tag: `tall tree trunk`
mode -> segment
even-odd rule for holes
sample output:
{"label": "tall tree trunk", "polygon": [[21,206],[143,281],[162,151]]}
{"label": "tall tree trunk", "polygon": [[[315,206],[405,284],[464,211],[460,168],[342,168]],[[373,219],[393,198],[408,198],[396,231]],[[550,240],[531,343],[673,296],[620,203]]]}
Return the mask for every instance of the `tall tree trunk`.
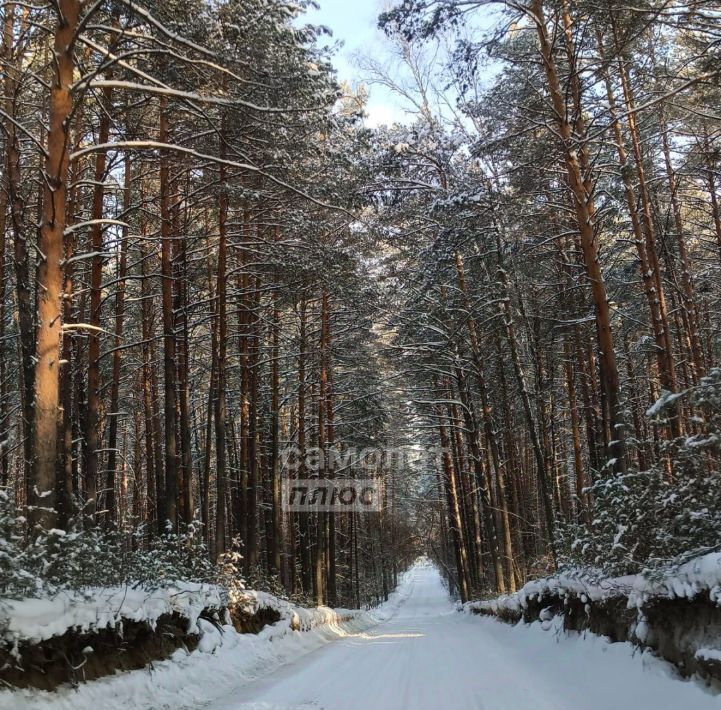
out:
{"label": "tall tree trunk", "polygon": [[[324,343],[321,354],[325,361],[324,368],[326,372],[326,406],[325,410],[327,431],[326,440],[326,467],[328,478],[335,479],[334,462],[335,430],[334,419],[333,366],[331,356],[331,313],[330,300],[328,291],[324,289],[323,298],[323,315],[322,320],[325,330]],[[328,598],[327,603],[333,607],[337,606],[336,555],[336,513],[326,513],[327,552],[327,581],[326,585]]]}
{"label": "tall tree trunk", "polygon": [[[107,484],[107,505],[109,520],[115,522],[116,511],[115,494],[120,400],[120,387],[122,356],[122,346],[124,326],[127,259],[129,236],[129,229],[127,225],[131,207],[132,174],[129,153],[126,153],[124,161],[123,210],[122,220],[126,223],[122,228],[119,259],[117,289],[115,299],[115,313],[114,346],[112,361],[112,373],[108,441]],[[140,469],[135,468],[135,474],[139,475]]]}
{"label": "tall tree trunk", "polygon": [[[449,518],[455,555],[460,597],[462,602],[469,601],[468,567],[467,551],[463,535],[463,526],[461,518],[457,481],[450,454],[450,442],[444,422],[444,418],[442,406],[438,404],[436,415],[442,454],[442,466]],[[444,393],[436,383],[435,388],[437,400],[444,400]]]}
{"label": "tall tree trunk", "polygon": [[478,426],[473,404],[468,395],[465,377],[461,368],[455,364],[455,373],[465,426],[465,433],[472,466],[474,471],[481,507],[480,513],[482,518],[484,528],[486,544],[490,551],[495,578],[497,591],[505,593],[505,580],[495,521],[486,478],[483,468],[482,454],[480,447]]}
{"label": "tall tree trunk", "polygon": [[[279,365],[280,349],[280,317],[278,289],[275,287],[272,298],[271,351],[271,402],[270,423],[271,427],[270,456],[269,466],[271,473],[272,501],[272,531],[270,549],[271,570],[279,576],[282,571],[281,561],[282,541],[281,480],[279,443],[280,409],[280,369]],[[279,236],[276,229],[275,240],[277,241]]]}
{"label": "tall tree trunk", "polygon": [[[177,253],[175,258],[177,277],[176,301],[177,305],[175,310],[177,315],[176,332],[178,397],[178,416],[180,439],[180,448],[178,484],[179,519],[187,525],[192,522],[194,515],[192,443],[191,438],[190,389],[190,357],[188,312],[190,307],[188,292],[189,279],[187,238],[176,239]],[[174,212],[176,217],[174,233],[188,235],[190,228],[188,213],[188,207],[190,188],[190,175],[189,170],[186,174],[184,195],[178,199]],[[181,221],[181,203],[182,205],[182,224]]]}
{"label": "tall tree trunk", "polygon": [[[511,528],[506,497],[506,476],[498,445],[498,437],[494,426],[492,410],[486,382],[485,369],[482,359],[477,330],[476,321],[471,312],[471,306],[466,287],[464,263],[461,254],[457,252],[455,262],[459,285],[464,301],[464,306],[467,312],[467,325],[473,361],[481,397],[481,403],[484,431],[490,451],[496,478],[496,484],[498,507],[500,511],[502,539],[507,578],[510,592],[516,592],[516,581],[513,571],[513,564],[514,554],[511,533]],[[505,593],[505,583],[501,580],[499,593]]]}
{"label": "tall tree trunk", "polygon": [[521,361],[510,302],[510,292],[506,273],[500,268],[499,277],[504,296],[501,306],[501,314],[510,351],[512,364],[521,398],[536,465],[541,501],[545,516],[546,530],[548,541],[548,546],[555,560],[555,547],[554,543],[555,527],[551,487],[541,440],[533,413],[525,374]]}
{"label": "tall tree trunk", "polygon": [[678,193],[679,189],[678,181],[672,163],[668,135],[668,127],[662,105],[660,115],[662,146],[675,229],[681,267],[681,273],[683,316],[685,326],[690,343],[693,366],[693,379],[694,385],[705,372],[706,368],[703,353],[703,349],[699,333],[700,323],[686,242],[686,235]]}
{"label": "tall tree trunk", "polygon": [[469,577],[471,582],[479,588],[483,581],[483,564],[482,555],[483,549],[482,538],[483,534],[477,493],[467,472],[463,443],[461,434],[462,426],[457,404],[449,402],[447,406],[447,413],[449,424],[449,435],[453,457],[453,464],[460,480],[462,496],[464,501],[464,510],[463,517],[466,523],[464,535],[467,543],[469,562]]}
{"label": "tall tree trunk", "polygon": [[15,288],[21,359],[20,374],[20,399],[22,415],[23,470],[27,492],[31,487],[33,459],[33,435],[35,376],[35,341],[34,308],[32,302],[26,229],[25,200],[22,190],[21,155],[15,119],[17,112],[18,72],[24,53],[13,45],[13,35],[15,23],[15,4],[9,4],[6,9],[3,37],[4,50],[7,60],[3,85],[4,95],[3,105],[6,114],[13,119],[6,124],[7,137],[5,147],[6,159],[4,181],[10,203],[13,232],[13,267],[15,274]]}
{"label": "tall tree trunk", "polygon": [[[216,401],[218,393],[218,314],[217,291],[213,285],[213,269],[210,258],[212,250],[208,234],[207,243],[208,254],[207,269],[208,293],[211,306],[212,317],[211,326],[211,368],[207,398],[206,423],[204,441],[204,460],[202,472],[200,479],[201,517],[203,525],[205,538],[212,558],[216,559],[216,548],[215,543],[216,533],[215,529],[211,530],[210,521],[211,497],[210,493],[211,483],[211,470],[213,446],[213,424],[216,413]],[[206,209],[205,218],[208,226],[208,214]]]}
{"label": "tall tree trunk", "polygon": [[[619,163],[621,177],[623,182],[627,206],[631,220],[635,243],[639,259],[639,267],[648,304],[652,331],[654,335],[659,370],[663,387],[668,388],[672,378],[669,372],[668,339],[664,324],[665,320],[661,312],[661,303],[657,289],[658,279],[650,256],[649,245],[655,244],[652,224],[649,231],[648,193],[645,188],[645,180],[640,183],[643,187],[644,223],[646,231],[645,235],[637,207],[637,199],[631,178],[631,169],[629,165],[620,121],[617,115],[617,107],[608,69],[604,68],[603,72]],[[603,41],[600,33],[597,39],[600,57],[604,60]],[[640,149],[637,135],[634,140],[634,149],[638,157]],[[643,176],[643,167],[639,172]],[[649,240],[648,233],[652,235]]]}
{"label": "tall tree trunk", "polygon": [[703,152],[706,164],[705,169],[707,185],[711,203],[711,210],[719,252],[719,259],[721,262],[721,208],[716,187],[716,162],[713,157],[713,153],[709,137],[708,128],[704,125],[703,138]]}
{"label": "tall tree trunk", "polygon": [[[677,388],[675,368],[664,288],[659,265],[655,232],[651,210],[651,202],[645,174],[644,158],[636,118],[636,110],[632,87],[621,47],[616,20],[612,12],[609,16],[613,32],[614,42],[618,60],[617,62],[626,109],[626,119],[632,144],[641,201],[641,214],[645,235],[648,266],[653,276],[654,290],[652,294],[657,306],[659,360],[659,371],[661,386],[669,392],[675,392]],[[672,434],[680,437],[682,426],[677,412],[671,419]]]}
{"label": "tall tree trunk", "polygon": [[564,356],[566,380],[566,388],[571,424],[571,436],[572,440],[575,484],[576,498],[576,509],[577,517],[581,520],[588,520],[588,502],[584,489],[586,485],[584,471],[578,410],[574,369],[570,339],[568,335],[564,340]]}
{"label": "tall tree trunk", "polygon": [[[168,522],[173,530],[177,527],[178,456],[177,452],[176,367],[176,359],[175,320],[173,310],[173,292],[172,243],[174,238],[170,210],[170,185],[168,156],[163,152],[160,157],[161,265],[163,322],[164,368],[165,472],[164,508],[159,510],[159,523],[164,527]],[[167,97],[163,96],[160,102],[160,129],[159,142],[168,143],[168,104]]]}
{"label": "tall tree trunk", "polygon": [[79,0],[59,0],[54,45],[55,67],[51,90],[50,125],[43,191],[43,207],[39,241],[40,260],[37,277],[38,297],[38,324],[36,344],[34,438],[35,463],[28,499],[31,523],[50,529],[54,523],[57,447],[59,416],[59,384],[62,329],[62,307],[64,240],[68,168],[68,119],[72,110],[72,95],[70,89],[73,82],[74,64],[74,48],[81,7]]}
{"label": "tall tree trunk", "polygon": [[[58,440],[57,495],[58,525],[63,529],[67,528],[74,511],[74,496],[77,492],[77,470],[78,466],[74,431],[77,426],[76,398],[77,388],[74,381],[78,375],[74,370],[80,370],[80,363],[76,357],[78,350],[71,332],[63,334],[61,359],[63,364],[60,380],[60,399],[62,411],[62,431]],[[72,259],[75,254],[76,244],[75,232],[71,231],[66,235],[63,298],[63,323],[67,326],[74,322],[74,264]],[[68,200],[67,223],[70,227],[75,223],[80,206],[80,188],[78,184],[80,173],[80,159],[76,158],[70,163],[69,174],[69,184],[70,190]],[[74,152],[80,148],[84,135],[82,110],[77,110],[75,116],[74,139]]]}
{"label": "tall tree trunk", "polygon": [[[562,141],[567,180],[574,199],[574,208],[582,249],[584,262],[590,284],[595,310],[598,343],[602,361],[602,379],[608,414],[608,423],[611,434],[608,451],[616,470],[623,470],[625,466],[624,460],[622,418],[619,390],[619,376],[611,324],[610,308],[604,278],[599,259],[599,248],[595,227],[596,210],[591,189],[592,181],[588,171],[585,177],[581,162],[589,166],[585,133],[582,116],[578,115],[575,122],[576,136],[570,121],[566,97],[559,80],[553,45],[548,34],[542,0],[531,0],[530,15],[535,24],[558,132]],[[571,66],[571,75],[576,75],[576,66]]]}
{"label": "tall tree trunk", "polygon": [[[103,238],[104,230],[103,218],[107,167],[107,152],[102,150],[96,153],[95,159],[93,193],[89,239],[91,258],[90,303],[88,342],[87,399],[83,431],[84,447],[83,445],[86,501],[86,512],[92,521],[100,502],[98,486],[103,484],[99,479],[100,421],[100,349],[103,263],[105,259]],[[103,145],[108,144],[112,109],[112,89],[106,86],[102,92],[97,143]],[[107,490],[104,502],[111,521],[115,514],[115,482],[113,478],[113,490]]]}
{"label": "tall tree trunk", "polygon": [[[226,530],[227,526],[226,515],[227,504],[226,435],[226,396],[227,316],[227,277],[226,273],[227,255],[227,244],[226,227],[228,203],[225,166],[220,166],[220,189],[218,213],[218,227],[219,231],[216,311],[217,315],[216,324],[216,339],[217,355],[215,359],[217,390],[215,400],[215,416],[216,478],[217,494],[216,503],[215,546],[215,557],[225,552]],[[220,140],[224,145],[224,138]]]}
{"label": "tall tree trunk", "polygon": [[[147,493],[146,520],[151,528],[161,532],[163,528],[163,514],[162,493],[164,489],[164,479],[162,465],[156,408],[157,404],[157,388],[156,384],[153,340],[154,336],[152,300],[154,296],[151,285],[151,269],[150,265],[151,253],[143,239],[140,244],[141,274],[141,306],[143,402]],[[141,217],[141,234],[144,238],[147,231],[146,220]],[[143,190],[141,181],[141,203],[143,199]]]}
{"label": "tall tree trunk", "polygon": [[[327,452],[326,439],[327,431],[326,424],[327,388],[328,377],[326,353],[326,315],[328,304],[327,291],[323,289],[321,301],[321,328],[319,348],[320,372],[318,406],[318,449],[322,456],[322,465],[318,473],[319,478],[327,478]],[[314,591],[317,605],[325,605],[327,598],[327,579],[325,565],[327,553],[327,513],[319,512],[317,518],[317,524],[316,545],[314,561]]]}
{"label": "tall tree trunk", "polygon": [[[7,366],[5,326],[6,318],[6,230],[9,189],[9,152],[10,131],[6,135],[5,153],[6,159],[3,165],[3,172],[0,190],[0,486],[6,486],[9,478],[9,456],[8,449],[10,425],[7,383]],[[11,116],[12,102],[7,90],[12,87],[10,66],[13,60],[14,5],[10,4],[5,6],[2,41],[2,61],[5,68],[5,80],[2,85],[6,95],[3,104],[6,113]]]}
{"label": "tall tree trunk", "polygon": [[249,346],[249,385],[248,398],[249,402],[248,421],[248,448],[247,527],[248,532],[247,543],[247,563],[249,572],[258,566],[259,551],[258,530],[258,496],[259,492],[258,457],[258,417],[257,413],[260,343],[260,313],[261,286],[260,277],[256,276],[254,280],[254,292],[252,301],[250,330],[251,334]]}
{"label": "tall tree trunk", "polygon": [[[305,461],[306,453],[306,428],[305,424],[306,410],[306,358],[307,338],[306,334],[307,314],[307,301],[302,295],[299,306],[299,342],[298,365],[298,455],[299,459],[298,478],[303,479],[306,475]],[[310,536],[310,521],[308,512],[298,512],[302,588],[305,594],[309,594],[312,588],[312,566]]]}

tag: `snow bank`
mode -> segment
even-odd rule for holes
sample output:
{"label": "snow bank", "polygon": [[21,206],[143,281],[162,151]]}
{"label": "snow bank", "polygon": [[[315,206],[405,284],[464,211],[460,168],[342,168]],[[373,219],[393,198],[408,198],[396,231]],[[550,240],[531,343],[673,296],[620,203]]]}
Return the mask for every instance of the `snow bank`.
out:
{"label": "snow bank", "polygon": [[640,609],[650,601],[656,599],[689,599],[706,598],[714,604],[721,606],[721,553],[711,553],[682,564],[672,573],[668,573],[658,578],[650,578],[641,574],[612,578],[605,578],[587,570],[574,570],[529,582],[515,594],[501,596],[491,600],[468,602],[465,606],[468,611],[492,614],[496,616],[504,615],[521,617],[532,603],[547,597],[561,599],[578,598],[584,603],[596,603],[625,597],[629,609]]}
{"label": "snow bank", "polygon": [[221,588],[213,585],[182,582],[177,582],[162,589],[147,590],[139,587],[91,588],[81,592],[64,591],[48,598],[18,600],[0,599],[0,636],[4,643],[16,645],[20,642],[38,643],[70,631],[86,633],[116,626],[124,621],[147,622],[153,629],[160,616],[175,613],[187,619],[191,629],[204,609],[221,610],[224,606]]}
{"label": "snow bank", "polygon": [[633,577],[632,587],[629,596],[629,606],[640,607],[650,599],[662,597],[670,599],[679,598],[693,599],[708,595],[708,600],[721,607],[721,553],[710,553],[690,561],[680,566],[674,573],[666,575],[659,580],[651,580],[640,575]]}
{"label": "snow bank", "polygon": [[629,643],[610,643],[605,638],[587,633],[565,633],[562,620],[558,617],[544,624],[502,624],[489,617],[475,617],[476,633],[488,650],[479,666],[475,682],[483,688],[489,710],[647,710],[719,710],[721,699],[700,683],[681,680],[674,666],[652,654]]}
{"label": "snow bank", "polygon": [[[305,609],[263,592],[244,591],[241,599],[251,613],[263,609],[274,609],[280,613],[281,621],[263,628],[258,634],[240,634],[229,624],[217,626],[196,616],[197,630],[201,637],[197,649],[189,653],[183,649],[177,650],[169,660],[157,662],[142,670],[126,672],[92,681],[75,688],[65,685],[52,692],[33,690],[0,690],[0,710],[37,710],[51,708],[55,710],[110,710],[131,708],[179,708],[209,704],[213,699],[228,693],[244,682],[250,681],[323,645],[339,638],[360,634],[380,622],[392,617],[410,592],[409,585],[400,584],[398,590],[390,595],[389,600],[375,609],[367,611],[325,608]],[[156,612],[147,610],[142,612],[148,619]],[[34,629],[43,626],[35,620]],[[132,606],[119,606],[130,611]],[[78,620],[77,611],[71,618]],[[66,623],[65,629],[74,626]]]}
{"label": "snow bank", "polygon": [[268,593],[248,590],[243,592],[240,596],[233,599],[233,604],[238,606],[246,613],[253,615],[263,610],[270,610],[275,612],[283,619],[289,620],[293,631],[309,631],[319,626],[333,624],[352,619],[359,615],[361,611],[326,607],[306,608],[297,606],[286,600],[274,596]]}
{"label": "snow bank", "polygon": [[562,617],[565,631],[590,631],[614,641],[629,641],[637,647],[650,650],[673,664],[686,676],[696,675],[721,685],[721,553],[713,553],[689,561],[670,573],[651,578],[642,574],[606,579],[590,570],[574,570],[530,582],[515,594],[501,596],[495,599],[465,603],[463,611],[494,617],[511,623],[539,621],[544,628],[552,628],[554,617]]}

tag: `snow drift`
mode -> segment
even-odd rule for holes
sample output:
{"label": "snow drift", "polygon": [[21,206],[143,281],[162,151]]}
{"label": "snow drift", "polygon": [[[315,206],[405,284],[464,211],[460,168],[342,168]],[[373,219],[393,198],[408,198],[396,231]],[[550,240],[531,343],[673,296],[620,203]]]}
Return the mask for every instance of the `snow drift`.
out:
{"label": "snow drift", "polygon": [[362,631],[393,615],[406,591],[394,592],[386,603],[370,611],[326,608],[304,608],[264,592],[246,590],[234,593],[228,603],[226,589],[213,585],[177,583],[161,589],[147,590],[132,587],[65,592],[43,599],[0,600],[0,635],[2,639],[0,678],[12,688],[0,692],[0,708],[69,707],[106,708],[109,695],[125,698],[116,707],[132,705],[140,686],[146,698],[173,692],[182,684],[192,694],[194,686],[207,688],[207,676],[211,671],[219,689],[237,682],[245,674],[248,678],[338,637]]}
{"label": "snow drift", "polygon": [[672,663],[685,675],[698,675],[710,681],[721,682],[721,553],[711,553],[685,563],[672,572],[651,576],[641,574],[607,578],[588,570],[570,570],[528,583],[516,593],[489,600],[470,602],[463,606],[466,612],[496,617],[510,623],[539,621],[547,627],[554,616],[562,616],[564,629],[578,631],[589,630],[615,641],[629,641],[639,647],[651,650]]}

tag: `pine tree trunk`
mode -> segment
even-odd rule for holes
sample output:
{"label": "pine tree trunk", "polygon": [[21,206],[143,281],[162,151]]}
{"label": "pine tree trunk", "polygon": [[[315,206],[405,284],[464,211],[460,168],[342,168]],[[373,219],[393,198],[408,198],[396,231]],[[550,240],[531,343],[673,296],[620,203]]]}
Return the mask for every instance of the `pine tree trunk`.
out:
{"label": "pine tree trunk", "polygon": [[[307,312],[307,305],[305,297],[301,297],[299,308],[299,342],[298,365],[298,389],[297,393],[298,407],[298,455],[299,459],[298,474],[298,479],[303,479],[308,475],[305,467],[306,447],[306,427],[305,423],[306,413],[306,357],[307,339],[306,334]],[[303,592],[309,594],[312,588],[312,566],[309,513],[301,511],[298,515],[301,573],[301,580]]]}
{"label": "pine tree trunk", "polygon": [[[444,422],[442,407],[438,405],[436,415],[442,454],[442,466],[448,513],[456,561],[460,597],[462,602],[468,601],[469,597],[468,570],[467,552],[464,539],[456,477],[450,454],[450,442]],[[444,399],[444,392],[435,384],[436,395],[439,400]]]}
{"label": "pine tree trunk", "polygon": [[[129,235],[129,228],[123,225],[122,230],[120,248],[117,289],[115,300],[114,348],[112,362],[112,375],[110,401],[110,417],[108,439],[107,486],[107,505],[109,520],[115,522],[116,509],[115,498],[115,489],[117,458],[118,432],[120,401],[120,386],[122,355],[122,346],[124,326],[126,281],[127,271],[127,258]],[[126,153],[124,163],[123,219],[127,226],[131,205],[132,173],[130,163],[130,156]],[[140,473],[140,469],[136,469],[136,475]]]}
{"label": "pine tree trunk", "polygon": [[[564,159],[568,184],[574,199],[574,207],[585,266],[590,284],[595,309],[598,343],[602,361],[602,378],[604,395],[607,403],[608,425],[611,435],[608,453],[613,461],[615,469],[620,471],[625,469],[621,407],[619,396],[620,384],[611,324],[611,313],[604,278],[599,259],[599,248],[595,228],[596,210],[592,195],[590,174],[584,176],[579,151],[583,154],[583,163],[589,164],[585,139],[581,132],[582,118],[578,115],[576,125],[580,135],[574,136],[573,128],[569,120],[565,94],[559,80],[553,45],[549,37],[543,7],[543,0],[532,0],[530,13],[535,24],[556,122],[563,145]],[[572,66],[570,74],[575,75],[577,69]]]}
{"label": "pine tree trunk", "polygon": [[[639,267],[648,304],[652,330],[656,344],[657,359],[663,385],[667,387],[671,377],[668,373],[667,334],[664,328],[664,319],[661,313],[654,268],[649,257],[649,240],[645,236],[637,208],[637,199],[631,178],[631,170],[625,148],[625,143],[617,113],[616,103],[608,71],[604,69],[604,77],[612,122],[621,175],[624,186],[626,200],[634,236],[634,240],[639,258]],[[602,38],[598,36],[599,55],[604,59]],[[645,198],[644,211],[648,208],[648,196],[643,181]],[[646,228],[648,231],[648,223],[645,219]]]}
{"label": "pine tree trunk", "polygon": [[[5,325],[6,317],[6,233],[8,198],[10,189],[9,182],[9,144],[14,127],[6,133],[5,152],[6,158],[3,167],[2,185],[0,191],[0,486],[6,487],[9,477],[9,459],[8,446],[10,429],[7,374],[7,365]],[[13,57],[14,5],[5,6],[3,30],[2,61],[5,68],[5,79],[3,87],[5,94],[3,107],[9,116],[12,111],[12,102],[8,91],[12,88],[11,71],[10,67]]]}
{"label": "pine tree trunk", "polygon": [[455,365],[455,374],[465,427],[465,434],[470,458],[474,473],[480,501],[480,513],[482,518],[485,535],[485,542],[491,553],[491,561],[493,566],[497,591],[505,593],[505,582],[495,518],[490,498],[486,476],[484,471],[479,439],[479,434],[474,406],[468,395],[466,382],[461,368]]}
{"label": "pine tree trunk", "polygon": [[461,419],[456,405],[449,403],[447,407],[450,432],[449,436],[453,453],[454,466],[459,475],[465,505],[464,514],[467,534],[465,538],[468,542],[469,572],[473,584],[482,585],[483,581],[483,566],[482,555],[483,545],[482,540],[483,534],[477,493],[471,484],[470,476],[465,472],[467,471],[460,423]]}
{"label": "pine tree trunk", "polygon": [[62,307],[64,240],[68,168],[68,122],[72,109],[72,96],[70,89],[73,82],[74,64],[74,46],[81,8],[79,0],[58,0],[59,11],[54,43],[55,59],[51,93],[50,126],[43,192],[43,207],[39,241],[40,262],[37,275],[38,299],[38,324],[36,344],[34,435],[35,464],[28,499],[31,523],[47,528],[53,527],[55,517],[56,467],[59,413],[59,386],[62,328]]}
{"label": "pine tree trunk", "polygon": [[706,368],[699,331],[699,317],[686,242],[686,231],[684,225],[678,193],[678,182],[672,163],[668,135],[668,129],[662,105],[660,112],[662,147],[677,240],[681,270],[683,317],[690,344],[693,366],[693,381],[695,385],[705,372]]}
{"label": "pine tree trunk", "polygon": [[[482,360],[477,331],[476,322],[470,311],[470,303],[466,289],[465,272],[462,256],[457,252],[455,262],[459,285],[464,301],[464,305],[468,313],[467,325],[472,356],[476,374],[481,401],[484,431],[489,446],[496,478],[496,496],[501,519],[501,534],[503,545],[506,570],[506,576],[511,594],[516,591],[516,582],[513,570],[514,553],[511,532],[511,528],[506,497],[506,476],[499,450],[498,439],[493,420],[492,408],[486,383],[485,368]],[[505,594],[505,584],[503,580],[499,591]]]}
{"label": "pine tree trunk", "polygon": [[[661,385],[666,391],[675,392],[677,388],[675,368],[664,288],[661,276],[657,252],[655,230],[652,217],[650,197],[645,174],[644,158],[637,124],[633,92],[623,56],[614,16],[611,12],[610,17],[616,51],[618,56],[618,67],[626,109],[627,123],[631,139],[636,168],[641,205],[641,216],[645,234],[648,271],[652,274],[654,290],[650,292],[656,307],[656,329],[658,333],[657,346],[659,350],[659,372]],[[677,414],[671,418],[672,436],[680,436],[682,427]]]}
{"label": "pine tree trunk", "polygon": [[[216,539],[215,529],[211,530],[210,521],[211,498],[210,494],[211,484],[211,472],[213,445],[213,424],[216,413],[216,400],[218,392],[218,314],[217,291],[213,285],[213,270],[210,258],[211,251],[210,239],[208,235],[207,246],[208,255],[207,264],[207,270],[208,292],[212,318],[210,327],[211,333],[211,368],[207,398],[204,442],[204,460],[202,473],[200,477],[201,518],[206,542],[212,559],[217,559],[215,538]],[[205,216],[207,225],[208,214],[206,209]]]}
{"label": "pine tree trunk", "polygon": [[[227,256],[227,244],[226,227],[228,203],[225,166],[220,166],[220,191],[218,213],[218,231],[219,235],[216,298],[216,339],[217,355],[215,359],[216,371],[215,421],[216,483],[217,489],[215,527],[215,558],[226,551],[225,543],[227,530],[226,511],[227,507],[226,432],[226,393],[227,319],[227,276],[226,272]],[[224,146],[224,138],[220,141]]]}
{"label": "pine tree trunk", "polygon": [[[180,441],[179,498],[180,520],[187,525],[191,523],[194,517],[192,445],[191,438],[190,392],[190,355],[188,313],[189,305],[188,288],[189,281],[188,264],[187,239],[180,239],[175,243],[179,243],[178,263],[177,314],[176,331],[179,336],[176,341],[177,345],[177,376],[179,385],[178,398],[178,410]],[[185,196],[182,201],[184,213],[182,227],[175,230],[176,233],[189,234],[188,197],[190,190],[188,173],[185,188]],[[179,222],[181,209],[177,208]]]}
{"label": "pine tree trunk", "polygon": [[555,549],[554,545],[555,527],[551,488],[541,441],[533,413],[525,375],[520,357],[511,308],[509,287],[506,273],[500,268],[499,273],[499,279],[503,289],[504,298],[500,309],[518,388],[520,393],[535,460],[542,506],[544,511],[548,546],[555,560]]}
{"label": "pine tree trunk", "polygon": [[[160,157],[160,186],[161,249],[162,306],[163,312],[164,392],[165,450],[164,464],[165,468],[165,484],[163,508],[158,507],[159,514],[158,519],[159,524],[164,529],[167,523],[174,531],[177,527],[178,458],[177,445],[176,339],[173,306],[173,268],[172,264],[173,240],[170,199],[169,158],[163,152]],[[160,129],[159,142],[168,143],[168,104],[167,97],[163,96],[160,102]]]}
{"label": "pine tree trunk", "polygon": [[[326,352],[326,315],[328,303],[328,297],[325,288],[322,293],[321,308],[321,328],[319,348],[320,370],[318,408],[318,449],[322,456],[322,466],[318,473],[319,478],[327,478],[327,458],[328,450],[326,445],[327,425],[326,417],[327,395],[327,377],[328,379]],[[326,568],[327,546],[327,513],[321,511],[317,516],[317,529],[314,562],[314,592],[317,606],[325,605],[327,598],[327,583]]]}
{"label": "pine tree trunk", "polygon": [[[154,350],[153,346],[154,330],[152,323],[152,304],[153,294],[150,279],[150,270],[149,261],[152,255],[142,239],[140,245],[141,267],[141,295],[142,301],[141,312],[142,352],[143,364],[142,368],[144,424],[147,495],[146,520],[151,529],[162,531],[162,491],[164,487],[159,451],[160,444],[157,430],[158,424],[156,411],[157,393],[154,371]],[[145,236],[147,229],[146,221],[141,220],[141,235]],[[141,202],[143,198],[142,182],[141,184]]]}
{"label": "pine tree trunk", "polygon": [[[100,502],[98,486],[103,482],[99,480],[100,418],[100,349],[103,264],[104,260],[103,223],[107,153],[102,149],[96,154],[94,172],[93,195],[91,217],[92,223],[89,236],[89,243],[91,255],[90,309],[88,341],[87,401],[83,431],[84,445],[83,449],[86,499],[85,511],[92,521]],[[103,145],[108,142],[112,109],[112,88],[103,88],[97,143]],[[115,494],[113,481],[113,491],[106,490],[105,507],[111,517],[115,515]]]}
{"label": "pine tree trunk", "polygon": [[703,143],[703,151],[706,164],[705,167],[707,185],[711,203],[711,210],[719,252],[719,259],[721,262],[721,208],[716,187],[716,162],[712,157],[712,151],[709,138],[708,129],[704,126]]}
{"label": "pine tree trunk", "polygon": [[[282,548],[282,527],[280,461],[279,442],[280,402],[280,371],[279,367],[280,347],[280,315],[278,290],[274,289],[273,296],[272,322],[271,327],[272,332],[271,363],[271,426],[270,459],[269,466],[271,473],[272,503],[272,532],[270,548],[271,571],[279,576],[282,572],[281,554]],[[274,239],[279,240],[277,231]]]}
{"label": "pine tree trunk", "polygon": [[261,294],[261,287],[260,276],[255,276],[254,291],[251,309],[249,356],[249,385],[248,398],[249,402],[248,421],[248,447],[247,526],[247,567],[248,571],[254,570],[258,564],[259,553],[258,530],[258,496],[259,492],[258,459],[258,418],[257,414],[260,343],[260,318],[259,314]]}
{"label": "pine tree trunk", "polygon": [[[239,294],[238,323],[239,338],[238,347],[240,374],[240,488],[237,498],[238,509],[235,516],[237,520],[242,541],[246,546],[249,534],[249,460],[248,456],[249,444],[249,420],[250,416],[249,387],[250,381],[249,354],[251,315],[251,308],[249,292],[249,276],[245,269],[245,248],[240,253],[237,286]],[[250,218],[248,210],[244,209],[243,221],[244,245],[249,244]],[[244,568],[247,574],[247,555],[244,561]]]}
{"label": "pine tree trunk", "polygon": [[14,121],[17,115],[16,92],[18,86],[17,73],[22,60],[21,53],[13,46],[14,16],[15,8],[13,4],[6,9],[4,28],[4,48],[7,58],[3,87],[4,97],[3,106],[6,114],[14,120],[7,121],[5,151],[6,159],[4,181],[10,203],[13,232],[13,267],[15,274],[15,289],[21,363],[20,370],[20,400],[22,415],[23,472],[27,492],[31,488],[33,461],[33,424],[35,413],[34,401],[35,383],[35,351],[36,341],[34,310],[32,302],[26,229],[25,202],[22,192],[21,154],[16,125]]}
{"label": "pine tree trunk", "polygon": [[[326,443],[326,450],[328,454],[326,458],[326,468],[328,477],[332,479],[336,477],[333,467],[335,439],[333,377],[333,368],[331,356],[331,312],[329,295],[326,289],[323,294],[323,321],[325,332],[324,343],[322,352],[325,362],[324,368],[326,372],[326,407],[325,411],[327,428]],[[336,513],[326,513],[327,552],[327,580],[326,585],[328,598],[327,603],[333,607],[337,606],[336,553]]]}

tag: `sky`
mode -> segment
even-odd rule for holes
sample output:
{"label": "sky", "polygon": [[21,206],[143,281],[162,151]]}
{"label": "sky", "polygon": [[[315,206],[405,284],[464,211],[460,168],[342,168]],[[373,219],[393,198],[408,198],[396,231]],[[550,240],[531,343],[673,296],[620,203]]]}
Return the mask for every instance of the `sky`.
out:
{"label": "sky", "polygon": [[[336,53],[333,63],[338,71],[339,79],[355,84],[366,79],[358,64],[358,55],[367,53],[377,59],[384,59],[389,57],[382,32],[377,29],[377,18],[386,6],[393,5],[387,0],[317,0],[320,5],[320,10],[311,10],[302,17],[305,21],[313,24],[326,26],[333,32],[333,40],[341,40],[344,46]],[[391,124],[395,121],[403,122],[408,119],[399,102],[390,91],[376,85],[367,86],[370,96],[366,110],[368,114],[366,125],[373,127],[384,124]]]}

